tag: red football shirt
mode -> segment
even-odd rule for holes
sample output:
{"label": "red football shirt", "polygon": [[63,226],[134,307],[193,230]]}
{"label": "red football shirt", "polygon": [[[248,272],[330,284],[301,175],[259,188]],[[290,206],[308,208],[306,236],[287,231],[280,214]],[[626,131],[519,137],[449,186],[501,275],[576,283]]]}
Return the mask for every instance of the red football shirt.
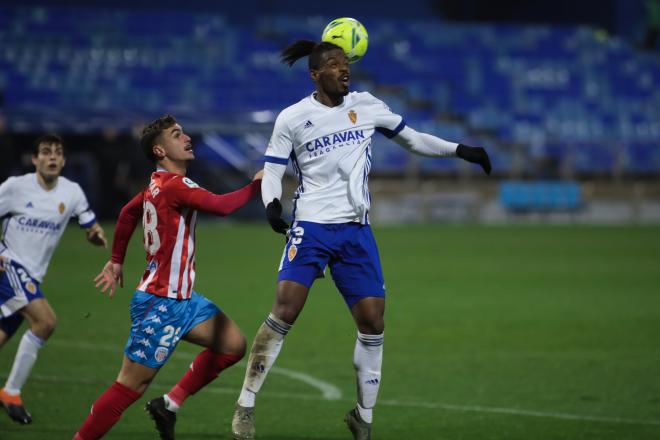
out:
{"label": "red football shirt", "polygon": [[181,175],[164,171],[157,171],[152,174],[149,186],[142,192],[134,197],[122,210],[118,219],[113,244],[112,262],[122,264],[130,237],[138,221],[142,217],[147,266],[137,289],[159,296],[180,299],[187,299],[191,297],[195,276],[195,227],[198,210],[214,213],[221,216],[228,215],[244,205],[259,192],[260,180],[255,181],[232,193],[217,195],[201,188],[191,180]]}

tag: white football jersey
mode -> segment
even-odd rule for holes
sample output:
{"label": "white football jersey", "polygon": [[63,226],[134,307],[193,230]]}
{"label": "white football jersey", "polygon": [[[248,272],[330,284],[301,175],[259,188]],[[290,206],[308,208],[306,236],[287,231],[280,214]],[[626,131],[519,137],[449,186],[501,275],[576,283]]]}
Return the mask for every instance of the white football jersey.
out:
{"label": "white football jersey", "polygon": [[294,197],[294,220],[322,223],[368,222],[368,213],[370,205],[370,196],[368,188],[368,177],[371,165],[371,138],[376,129],[391,139],[406,126],[402,117],[392,112],[383,102],[366,92],[350,92],[340,106],[328,107],[317,101],[312,94],[282,111],[277,118],[269,145],[266,152],[265,161],[286,165],[290,159],[300,182]]}
{"label": "white football jersey", "polygon": [[47,191],[38,184],[36,172],[20,176],[11,177],[0,185],[0,218],[2,218],[2,241],[0,245],[0,256],[8,258],[21,264],[35,280],[41,282],[46,273],[52,255],[71,217],[76,216],[80,225],[85,228],[92,226],[96,221],[94,213],[90,209],[80,185],[60,176],[54,189]]}

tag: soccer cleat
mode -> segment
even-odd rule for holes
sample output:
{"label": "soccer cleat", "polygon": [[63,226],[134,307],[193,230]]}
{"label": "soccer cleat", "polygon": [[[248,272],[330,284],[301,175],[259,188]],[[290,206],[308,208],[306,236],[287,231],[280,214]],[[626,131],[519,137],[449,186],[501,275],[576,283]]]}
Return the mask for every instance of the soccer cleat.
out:
{"label": "soccer cleat", "polygon": [[174,430],[176,422],[176,414],[166,408],[164,397],[160,396],[149,401],[145,406],[145,410],[149,413],[150,417],[155,421],[156,428],[159,433],[161,440],[174,440]]}
{"label": "soccer cleat", "polygon": [[254,407],[242,407],[237,402],[232,421],[232,432],[234,440],[251,440],[255,438],[254,413]]}
{"label": "soccer cleat", "polygon": [[13,420],[21,424],[29,424],[33,421],[31,415],[24,407],[20,395],[10,395],[5,392],[3,388],[0,391],[0,400],[9,417]]}
{"label": "soccer cleat", "polygon": [[355,440],[371,440],[371,424],[366,422],[362,420],[359,414],[355,408],[347,413],[344,419],[349,429],[352,433]]}

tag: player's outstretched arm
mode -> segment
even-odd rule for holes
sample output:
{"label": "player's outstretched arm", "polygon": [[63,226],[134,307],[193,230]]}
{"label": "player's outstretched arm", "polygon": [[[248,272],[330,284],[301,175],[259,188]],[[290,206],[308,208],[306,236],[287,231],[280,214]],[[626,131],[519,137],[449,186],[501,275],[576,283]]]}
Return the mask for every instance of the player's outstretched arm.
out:
{"label": "player's outstretched arm", "polygon": [[479,164],[488,175],[491,171],[491,166],[489,157],[485,149],[478,147],[473,147],[463,144],[454,143],[426,133],[420,133],[408,126],[406,126],[393,138],[399,145],[413,153],[429,157],[458,157],[466,161]]}
{"label": "player's outstretched arm", "polygon": [[142,192],[138,194],[122,208],[115,229],[111,259],[105,264],[103,269],[95,278],[95,287],[100,289],[101,293],[108,291],[109,296],[112,300],[118,283],[123,288],[123,262],[128,244],[131,236],[143,212],[142,204],[143,196]]}
{"label": "player's outstretched arm", "polygon": [[282,188],[281,181],[287,166],[275,163],[266,162],[264,169],[264,176],[261,187],[262,195],[262,200],[266,208],[266,217],[272,229],[277,233],[286,234],[289,228],[289,224],[282,218],[282,206],[280,200],[282,193]]}
{"label": "player's outstretched arm", "polygon": [[108,261],[104,266],[101,272],[94,279],[96,288],[100,289],[101,293],[108,291],[109,298],[112,299],[116,290],[117,282],[123,288],[123,265],[118,263],[113,263],[112,261]]}
{"label": "player's outstretched arm", "polygon": [[176,191],[175,196],[182,205],[191,207],[198,210],[222,216],[226,216],[231,214],[249,202],[259,192],[263,173],[260,171],[255,174],[252,182],[244,187],[230,193],[222,194],[216,194],[196,186],[191,186],[184,184],[172,190]]}
{"label": "player's outstretched arm", "polygon": [[86,237],[88,241],[94,245],[98,246],[102,246],[107,248],[107,240],[105,236],[103,228],[97,223],[94,223],[92,226],[86,229]]}

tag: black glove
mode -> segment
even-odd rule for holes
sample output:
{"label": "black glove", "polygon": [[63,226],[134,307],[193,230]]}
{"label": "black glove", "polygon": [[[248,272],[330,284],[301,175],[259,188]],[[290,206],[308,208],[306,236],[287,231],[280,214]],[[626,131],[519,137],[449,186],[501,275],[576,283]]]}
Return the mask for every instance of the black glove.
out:
{"label": "black glove", "polygon": [[485,149],[481,147],[473,147],[462,144],[459,144],[456,150],[456,153],[458,157],[467,161],[481,165],[486,174],[490,175],[491,169],[491,165],[489,157]]}
{"label": "black glove", "polygon": [[286,235],[289,226],[286,221],[282,218],[282,206],[278,198],[276,198],[266,206],[266,216],[269,223],[271,227],[275,232],[280,233]]}

